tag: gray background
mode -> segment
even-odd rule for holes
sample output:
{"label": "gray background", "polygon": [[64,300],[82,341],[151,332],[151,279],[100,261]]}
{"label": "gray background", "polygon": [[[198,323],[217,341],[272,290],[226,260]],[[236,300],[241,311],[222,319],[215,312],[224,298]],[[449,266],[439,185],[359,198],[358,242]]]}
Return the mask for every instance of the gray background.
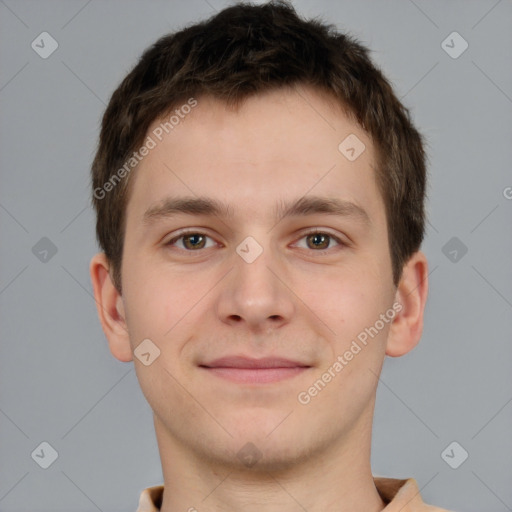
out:
{"label": "gray background", "polygon": [[[1,134],[0,252],[0,511],[135,511],[141,489],[163,482],[150,409],[139,388],[132,364],[114,360],[98,321],[88,271],[89,260],[97,250],[94,235],[94,216],[89,204],[89,170],[98,136],[100,117],[112,92],[145,48],[162,35],[209,15],[229,4],[222,0],[151,1],[0,1],[1,70],[0,75]],[[303,16],[320,16],[361,39],[371,50],[428,140],[431,177],[428,206],[430,223],[424,247],[430,263],[430,291],[423,339],[415,350],[401,358],[386,360],[378,391],[372,458],[374,475],[416,478],[425,501],[458,511],[512,511],[512,343],[512,280],[510,223],[512,207],[512,122],[512,3],[508,1],[298,1],[293,2]],[[30,46],[43,30],[49,32],[60,46],[44,60]],[[30,454],[45,440],[60,454],[48,469],[42,469]],[[450,57],[440,44],[455,30],[470,44],[459,58]],[[452,469],[440,455],[453,440],[470,454],[457,469]],[[49,242],[39,240],[48,237],[58,252],[38,253]],[[450,452],[452,463],[461,459],[461,447]],[[460,49],[461,40],[454,40],[452,51]]]}

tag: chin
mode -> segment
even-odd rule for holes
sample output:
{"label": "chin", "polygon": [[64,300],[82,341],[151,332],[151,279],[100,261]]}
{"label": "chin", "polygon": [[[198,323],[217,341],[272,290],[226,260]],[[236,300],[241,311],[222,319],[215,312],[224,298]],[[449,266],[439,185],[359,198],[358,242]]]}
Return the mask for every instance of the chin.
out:
{"label": "chin", "polygon": [[223,465],[231,471],[236,471],[258,473],[264,474],[286,472],[295,467],[298,463],[307,461],[310,450],[304,450],[304,446],[299,447],[290,439],[286,440],[277,440],[273,443],[253,441],[244,439],[235,441],[230,443],[232,448],[221,454],[219,453],[216,459],[214,453],[211,461],[215,463]]}
{"label": "chin", "polygon": [[[228,444],[224,453],[217,453],[225,465],[230,466],[232,470],[269,473],[288,471],[299,463],[307,461],[320,447],[321,441],[320,436],[308,440],[307,427],[298,431],[291,428],[291,424],[286,428],[278,422],[272,422],[273,427],[261,429],[254,428],[245,428],[243,434],[232,432],[234,438],[226,439]],[[280,421],[286,416],[282,414]]]}

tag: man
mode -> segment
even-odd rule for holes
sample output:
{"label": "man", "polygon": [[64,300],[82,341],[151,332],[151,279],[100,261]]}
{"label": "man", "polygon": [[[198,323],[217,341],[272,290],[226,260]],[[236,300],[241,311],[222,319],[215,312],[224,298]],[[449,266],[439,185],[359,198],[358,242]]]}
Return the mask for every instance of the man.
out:
{"label": "man", "polygon": [[104,115],[99,146],[93,165],[93,203],[97,213],[97,237],[103,251],[92,258],[90,270],[99,316],[113,355],[121,361],[133,361],[142,390],[152,408],[165,485],[148,488],[141,493],[138,511],[315,511],[357,512],[442,510],[423,504],[415,479],[374,478],[370,465],[371,432],[377,382],[385,356],[400,356],[414,348],[421,336],[427,291],[427,259],[419,249],[424,233],[425,157],[421,137],[379,70],[369,60],[367,50],[354,40],[317,21],[303,21],[288,4],[277,2],[259,6],[237,4],[203,22],[161,39],[147,50],[113,95]]}

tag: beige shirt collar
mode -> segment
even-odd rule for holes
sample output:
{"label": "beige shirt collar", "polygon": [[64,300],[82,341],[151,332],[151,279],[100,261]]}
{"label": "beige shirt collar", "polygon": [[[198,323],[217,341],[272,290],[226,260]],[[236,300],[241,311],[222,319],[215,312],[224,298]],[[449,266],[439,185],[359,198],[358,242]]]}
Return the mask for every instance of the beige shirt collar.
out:
{"label": "beige shirt collar", "polygon": [[[414,478],[404,479],[398,479],[379,477],[374,477],[374,481],[377,489],[382,498],[387,505],[382,512],[451,512],[447,510],[425,504],[422,499],[420,493],[416,480]],[[162,485],[145,488],[140,495],[139,504],[136,512],[160,512],[164,488]]]}

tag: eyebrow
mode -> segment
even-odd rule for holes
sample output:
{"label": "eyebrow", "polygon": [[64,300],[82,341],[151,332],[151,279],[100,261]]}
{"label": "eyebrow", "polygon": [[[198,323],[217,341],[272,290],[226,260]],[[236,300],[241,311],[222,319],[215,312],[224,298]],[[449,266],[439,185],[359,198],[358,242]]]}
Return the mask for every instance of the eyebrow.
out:
{"label": "eyebrow", "polygon": [[[371,223],[369,215],[362,207],[352,202],[335,198],[329,198],[317,196],[305,196],[293,202],[282,201],[275,206],[274,213],[276,218],[281,219],[286,217],[311,215],[320,213],[344,217],[352,217],[362,222],[369,227]],[[168,218],[178,214],[217,216],[221,218],[233,218],[233,213],[228,206],[221,202],[212,198],[188,196],[184,197],[169,197],[148,208],[143,215],[143,223],[149,225],[163,218]]]}

